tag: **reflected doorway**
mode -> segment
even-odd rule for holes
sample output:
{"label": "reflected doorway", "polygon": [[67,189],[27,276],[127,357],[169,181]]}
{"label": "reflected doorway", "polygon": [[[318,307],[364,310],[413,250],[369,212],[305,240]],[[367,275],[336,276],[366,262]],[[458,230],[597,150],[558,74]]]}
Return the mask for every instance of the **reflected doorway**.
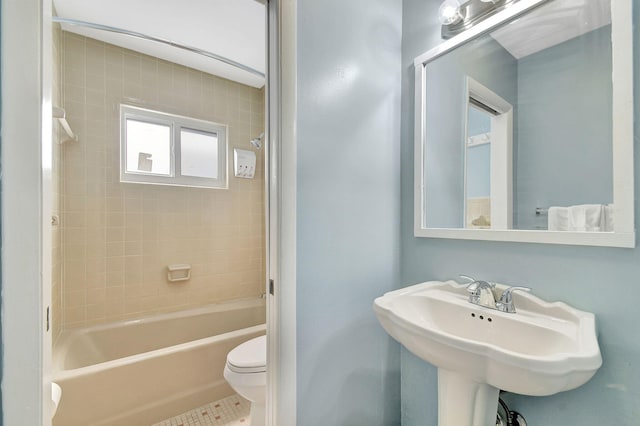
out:
{"label": "reflected doorway", "polygon": [[513,224],[512,176],[513,116],[513,107],[498,95],[473,79],[467,77],[467,94],[465,151],[464,184],[464,223],[466,229],[511,229]]}

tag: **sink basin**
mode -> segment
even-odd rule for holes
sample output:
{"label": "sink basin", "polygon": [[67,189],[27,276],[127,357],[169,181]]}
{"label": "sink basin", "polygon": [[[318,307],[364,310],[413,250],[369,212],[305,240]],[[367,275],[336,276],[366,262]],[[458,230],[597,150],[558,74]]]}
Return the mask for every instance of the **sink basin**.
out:
{"label": "sink basin", "polygon": [[[444,282],[432,281],[387,293],[374,301],[374,310],[383,328],[394,338],[415,355],[437,367],[439,380],[439,425],[466,425],[485,426],[495,419],[499,389],[526,395],[543,396],[576,388],[588,381],[602,364],[596,333],[594,315],[571,307],[561,302],[550,303],[530,294],[518,293],[513,296],[517,313],[507,313],[472,304],[468,300],[466,286],[450,281]],[[470,400],[468,412],[461,413],[460,400],[463,394]],[[455,405],[447,413],[447,397],[455,398]],[[505,285],[497,285],[496,294],[505,289]]]}

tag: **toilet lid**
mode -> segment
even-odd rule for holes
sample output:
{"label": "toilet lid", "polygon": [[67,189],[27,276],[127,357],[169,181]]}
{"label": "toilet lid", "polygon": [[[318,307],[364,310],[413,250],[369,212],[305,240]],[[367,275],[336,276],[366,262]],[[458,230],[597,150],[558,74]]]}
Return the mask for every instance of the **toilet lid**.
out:
{"label": "toilet lid", "polygon": [[228,353],[227,358],[227,364],[232,371],[243,373],[254,373],[266,371],[266,334],[252,339],[239,345]]}

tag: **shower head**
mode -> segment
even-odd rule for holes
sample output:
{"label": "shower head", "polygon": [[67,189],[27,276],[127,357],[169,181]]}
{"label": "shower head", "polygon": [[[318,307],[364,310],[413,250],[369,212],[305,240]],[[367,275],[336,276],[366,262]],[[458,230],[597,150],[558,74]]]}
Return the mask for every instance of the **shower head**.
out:
{"label": "shower head", "polygon": [[250,141],[251,145],[253,145],[256,149],[260,149],[262,144],[262,140],[264,136],[264,132],[259,135],[259,136],[255,138]]}

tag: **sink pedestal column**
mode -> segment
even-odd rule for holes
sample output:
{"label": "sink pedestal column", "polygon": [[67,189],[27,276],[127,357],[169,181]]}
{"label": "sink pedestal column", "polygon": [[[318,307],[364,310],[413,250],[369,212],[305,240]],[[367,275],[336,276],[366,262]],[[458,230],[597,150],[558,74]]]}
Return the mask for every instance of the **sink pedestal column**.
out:
{"label": "sink pedestal column", "polygon": [[456,373],[438,368],[438,426],[482,426],[495,425],[499,394],[499,389],[484,383],[478,383]]}

